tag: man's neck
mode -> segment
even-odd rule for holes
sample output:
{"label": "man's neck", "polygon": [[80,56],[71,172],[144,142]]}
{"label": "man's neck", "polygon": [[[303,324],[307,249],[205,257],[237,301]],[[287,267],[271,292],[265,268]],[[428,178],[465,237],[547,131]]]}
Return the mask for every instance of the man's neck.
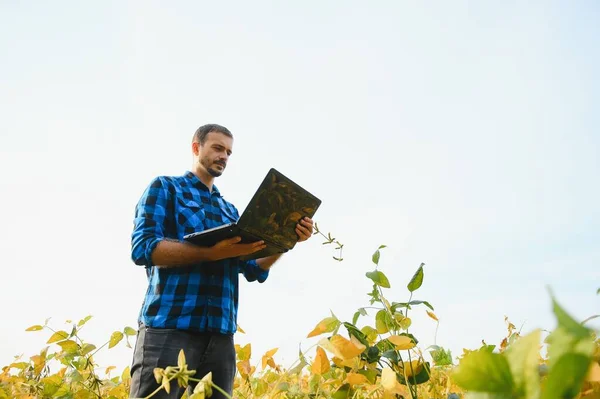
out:
{"label": "man's neck", "polygon": [[206,186],[209,190],[211,193],[213,191],[214,177],[207,172],[203,170],[195,169],[193,172],[200,181],[206,185]]}

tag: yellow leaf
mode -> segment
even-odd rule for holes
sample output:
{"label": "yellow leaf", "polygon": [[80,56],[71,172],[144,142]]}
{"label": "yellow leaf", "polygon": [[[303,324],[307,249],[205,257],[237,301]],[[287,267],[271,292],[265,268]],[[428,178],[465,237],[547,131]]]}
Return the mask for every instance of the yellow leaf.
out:
{"label": "yellow leaf", "polygon": [[236,345],[236,350],[239,360],[249,360],[251,357],[251,344],[249,343],[242,347],[238,346],[240,345]]}
{"label": "yellow leaf", "polygon": [[182,348],[179,352],[178,359],[178,366],[179,368],[183,368],[186,364],[186,360],[185,355],[183,350]]}
{"label": "yellow leaf", "polygon": [[367,339],[369,343],[374,344],[377,339],[378,335],[378,334],[377,330],[370,326],[364,326],[361,330],[366,336]]}
{"label": "yellow leaf", "polygon": [[46,343],[52,343],[60,341],[65,340],[68,338],[69,338],[69,334],[65,331],[57,331],[52,335]]}
{"label": "yellow leaf", "polygon": [[275,348],[268,351],[263,355],[262,360],[262,368],[265,369],[267,365],[269,365],[274,368],[276,368],[276,367],[272,358],[273,355],[277,352],[278,348]]}
{"label": "yellow leaf", "polygon": [[412,322],[410,318],[406,317],[399,322],[401,328],[405,330],[406,330],[411,326]]}
{"label": "yellow leaf", "polygon": [[600,365],[595,362],[594,361],[590,367],[588,374],[586,378],[586,381],[591,382],[600,382]]}
{"label": "yellow leaf", "polygon": [[115,346],[116,345],[123,339],[124,335],[123,333],[119,331],[116,331],[112,333],[111,336],[109,343],[109,349]]}
{"label": "yellow leaf", "polygon": [[346,377],[346,382],[352,385],[368,384],[369,382],[365,375],[356,373],[348,373]]}
{"label": "yellow leaf", "polygon": [[405,386],[402,385],[398,382],[396,374],[392,369],[388,367],[384,367],[382,371],[381,380],[381,384],[385,391],[388,393],[404,395],[408,395],[408,393]]}
{"label": "yellow leaf", "polygon": [[349,367],[347,368],[354,369],[359,369],[365,366],[366,362],[357,357],[351,359],[343,360],[336,356],[335,356],[331,359],[334,364],[340,368]]}
{"label": "yellow leaf", "polygon": [[313,374],[320,375],[325,373],[330,370],[330,365],[329,361],[325,352],[322,348],[318,347],[317,346],[316,355],[311,369]]}
{"label": "yellow leaf", "polygon": [[334,331],[339,324],[339,320],[332,316],[333,317],[328,317],[320,321],[314,329],[308,334],[307,338],[309,338],[322,334],[326,332],[330,332]]}
{"label": "yellow leaf", "polygon": [[427,310],[426,313],[427,311],[428,316],[434,320],[439,322],[439,320],[436,315],[432,312]]}
{"label": "yellow leaf", "polygon": [[33,362],[34,368],[35,373],[40,374],[45,366],[46,364],[46,357],[44,356],[39,355],[35,355],[30,358]]}
{"label": "yellow leaf", "polygon": [[57,343],[62,349],[64,351],[70,353],[76,352],[79,348],[79,346],[75,341],[71,340],[65,340],[67,341],[62,341]]}
{"label": "yellow leaf", "polygon": [[247,334],[245,332],[241,327],[241,326],[238,325],[237,327],[237,331],[243,334]]}
{"label": "yellow leaf", "polygon": [[123,381],[130,380],[131,378],[130,368],[128,365],[123,371],[121,375],[122,382]]}
{"label": "yellow leaf", "polygon": [[252,370],[249,360],[244,360],[237,363],[237,368],[240,373],[241,376],[245,378],[248,377]]}
{"label": "yellow leaf", "polygon": [[110,366],[106,368],[105,373],[107,375],[114,369],[117,367],[115,366]]}
{"label": "yellow leaf", "polygon": [[415,347],[415,343],[414,342],[411,338],[407,336],[391,335],[388,339],[391,343],[395,345],[397,350],[406,350],[411,349]]}
{"label": "yellow leaf", "polygon": [[43,329],[43,326],[39,325],[34,325],[30,327],[25,330],[26,331],[38,331]]}
{"label": "yellow leaf", "polygon": [[342,368],[345,366],[343,360],[335,356],[330,360],[337,366],[337,367]]}
{"label": "yellow leaf", "polygon": [[[400,362],[399,365],[400,371],[406,378],[410,378],[414,375],[418,375],[422,370],[424,366],[421,360],[417,359],[418,360],[414,360],[411,362]],[[405,369],[405,371],[402,370]]]}
{"label": "yellow leaf", "polygon": [[343,360],[351,359],[361,354],[367,347],[356,340],[351,341],[340,335],[335,335],[330,338],[323,338],[320,342],[319,340],[319,345],[333,354]]}
{"label": "yellow leaf", "polygon": [[275,349],[272,349],[266,352],[265,356],[272,357],[278,350],[278,348],[273,348]]}

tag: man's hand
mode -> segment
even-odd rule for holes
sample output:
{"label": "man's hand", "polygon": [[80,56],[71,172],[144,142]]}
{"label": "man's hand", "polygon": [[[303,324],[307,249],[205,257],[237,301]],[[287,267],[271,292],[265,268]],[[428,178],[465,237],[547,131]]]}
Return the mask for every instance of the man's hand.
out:
{"label": "man's hand", "polygon": [[302,242],[307,240],[312,236],[313,230],[313,222],[312,218],[304,217],[297,225],[295,230],[299,237],[299,238],[298,242]]}
{"label": "man's hand", "polygon": [[233,238],[222,240],[211,247],[212,253],[211,259],[215,261],[229,258],[233,258],[254,253],[266,248],[264,241],[258,241],[240,245],[241,237],[233,237]]}

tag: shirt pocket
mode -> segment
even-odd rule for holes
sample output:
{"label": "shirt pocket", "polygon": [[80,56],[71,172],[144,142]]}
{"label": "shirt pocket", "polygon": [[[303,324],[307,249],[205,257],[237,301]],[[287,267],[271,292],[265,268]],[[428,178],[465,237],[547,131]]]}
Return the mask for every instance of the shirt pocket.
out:
{"label": "shirt pocket", "polygon": [[222,219],[223,217],[223,223],[236,223],[239,219],[239,218],[233,210],[228,206],[227,205],[224,200],[220,199],[219,200],[219,205],[221,209]]}
{"label": "shirt pocket", "polygon": [[190,234],[194,232],[205,230],[205,223],[206,215],[202,205],[193,200],[177,197],[177,218],[176,216],[177,223],[182,229],[184,234]]}

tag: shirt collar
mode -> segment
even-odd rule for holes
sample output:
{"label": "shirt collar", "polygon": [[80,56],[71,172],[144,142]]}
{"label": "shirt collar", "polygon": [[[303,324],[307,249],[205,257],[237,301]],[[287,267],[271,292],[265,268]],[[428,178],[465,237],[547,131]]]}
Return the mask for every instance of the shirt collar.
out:
{"label": "shirt collar", "polygon": [[[188,171],[185,172],[184,176],[189,179],[190,179],[193,186],[199,189],[206,190],[204,191],[209,191],[208,187],[192,172],[188,170]],[[219,190],[215,184],[213,184],[213,188],[212,193],[218,195],[216,196],[221,196],[221,194]]]}

